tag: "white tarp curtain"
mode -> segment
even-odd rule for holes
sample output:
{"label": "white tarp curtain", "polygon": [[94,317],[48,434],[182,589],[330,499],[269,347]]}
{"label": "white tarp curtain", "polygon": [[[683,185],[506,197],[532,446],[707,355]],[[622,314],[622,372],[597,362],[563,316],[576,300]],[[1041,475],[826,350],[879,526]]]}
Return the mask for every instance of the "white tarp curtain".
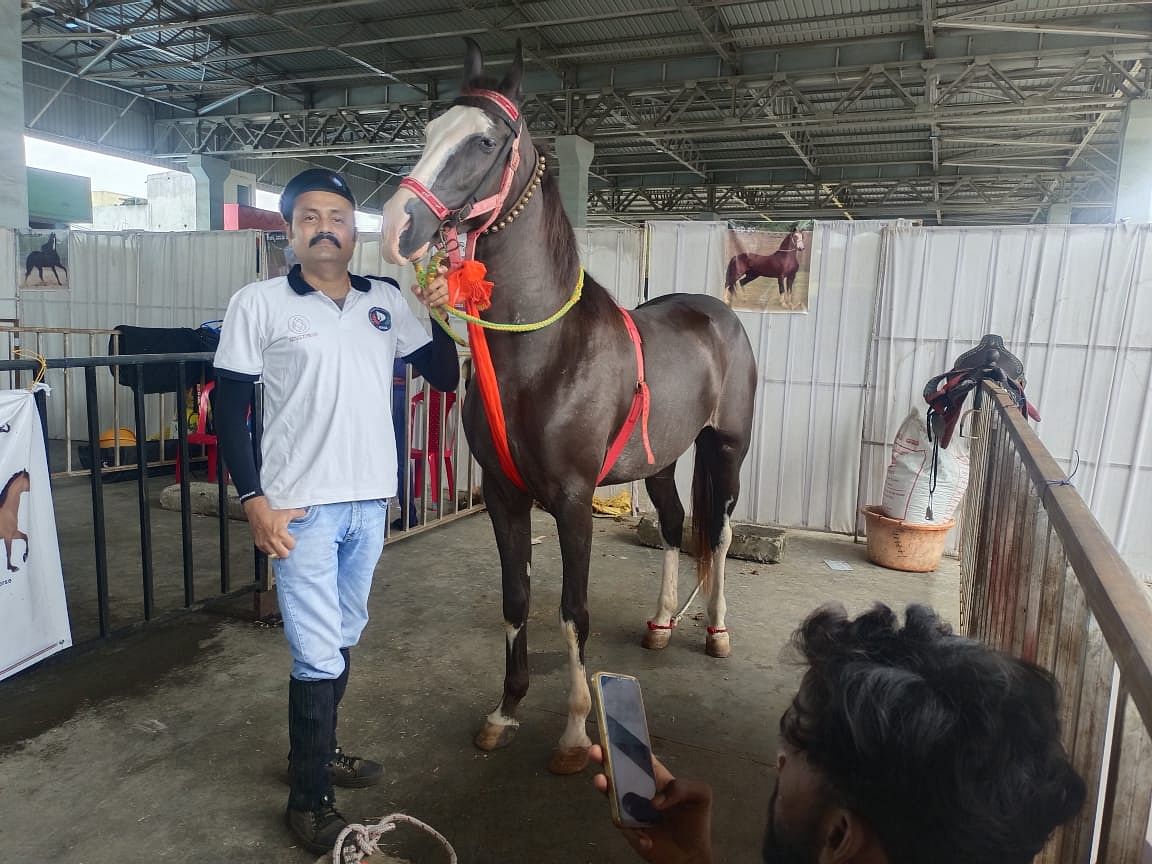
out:
{"label": "white tarp curtain", "polygon": [[886,235],[865,425],[861,504],[879,501],[891,438],[911,405],[923,406],[921,391],[928,378],[951,367],[953,360],[987,333],[998,333],[1025,365],[1028,395],[1044,419],[1034,428],[1064,470],[1072,470],[1074,450],[1080,461],[1073,483],[1127,561],[1146,578],[1152,575],[1152,534],[1138,526],[1152,524],[1152,436],[1150,432],[1152,368],[1152,225],[966,228],[892,228]]}
{"label": "white tarp curtain", "polygon": [[575,229],[581,263],[587,273],[606,289],[620,306],[631,309],[643,302],[644,232],[637,228],[621,226],[615,227]]}
{"label": "white tarp curtain", "polygon": [[[741,475],[742,490],[735,517],[744,520],[842,532],[853,531],[859,460],[859,434],[870,319],[876,288],[882,222],[818,222],[814,227],[810,309],[807,315],[739,312],[756,356],[760,378],[751,447]],[[649,222],[648,293],[651,298],[675,291],[723,295],[725,222]],[[677,467],[678,488],[685,501],[690,490],[692,455],[687,454]]]}
{"label": "white tarp curtain", "polygon": [[646,227],[649,239],[648,272],[646,300],[677,292],[707,294],[723,297],[723,279],[725,270],[724,251],[725,233],[728,227],[727,222],[647,222]]}
{"label": "white tarp curtain", "polygon": [[0,681],[72,644],[53,508],[40,421],[33,394],[26,390],[0,390],[0,542]]}
{"label": "white tarp curtain", "polygon": [[[222,317],[230,295],[243,285],[263,277],[257,270],[262,234],[257,231],[202,232],[100,232],[72,231],[69,235],[70,288],[66,290],[27,290],[20,293],[20,325],[64,329],[110,329],[121,324],[155,327],[197,327],[205,321]],[[64,370],[51,370],[47,379],[55,394],[48,401],[48,423],[52,437],[64,437],[66,401],[72,438],[87,440],[83,371],[71,370],[65,399]],[[97,376],[101,430],[120,425],[132,428],[130,390],[115,386],[108,369],[99,369]],[[108,335],[44,335],[39,336],[39,353],[49,357],[101,356],[108,352]],[[150,397],[147,409],[150,430],[173,418],[174,402],[169,397],[166,410],[170,417],[159,418],[157,397]],[[32,348],[31,336],[23,344]]]}
{"label": "white tarp curtain", "polygon": [[0,228],[0,318],[13,319],[17,317],[17,288],[18,282],[17,267],[17,235],[14,230],[6,228]]}

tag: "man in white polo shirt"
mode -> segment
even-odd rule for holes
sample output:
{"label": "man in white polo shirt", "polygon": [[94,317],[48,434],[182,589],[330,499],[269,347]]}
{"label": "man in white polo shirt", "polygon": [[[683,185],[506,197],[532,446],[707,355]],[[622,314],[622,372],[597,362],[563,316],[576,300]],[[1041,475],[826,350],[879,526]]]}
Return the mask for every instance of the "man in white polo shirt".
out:
{"label": "man in white polo shirt", "polygon": [[[310,169],[293,178],[282,193],[281,208],[297,263],[287,276],[247,285],[231,297],[216,355],[216,427],[223,452],[247,515],[255,544],[272,558],[284,628],[293,659],[289,690],[290,793],[285,820],[303,845],[317,854],[330,850],[347,821],[336,811],[332,786],[363,787],[380,782],[384,771],[379,763],[345,754],[336,743],[336,713],[348,681],[351,651],[368,620],[367,605],[373,571],[383,548],[390,499],[397,494],[397,458],[391,413],[394,358],[403,357],[435,388],[452,392],[459,382],[455,344],[436,326],[430,339],[393,281],[352,276],[347,270],[356,242],[354,198],[344,178],[327,169]],[[257,472],[246,417],[257,379],[265,387],[261,469]],[[442,278],[417,295],[438,315],[448,297]]]}

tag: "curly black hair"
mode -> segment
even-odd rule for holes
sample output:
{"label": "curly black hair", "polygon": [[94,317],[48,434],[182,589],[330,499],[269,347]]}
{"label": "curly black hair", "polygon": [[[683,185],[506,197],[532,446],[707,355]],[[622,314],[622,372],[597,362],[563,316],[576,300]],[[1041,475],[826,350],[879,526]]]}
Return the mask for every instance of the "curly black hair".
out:
{"label": "curly black hair", "polygon": [[792,641],[808,665],[799,693],[781,720],[781,736],[822,774],[831,795],[872,827],[893,864],[1023,864],[1032,861],[1055,828],[1075,816],[1084,803],[1085,785],[1068,760],[1059,738],[1058,690],[1053,676],[1042,668],[958,636],[926,606],[909,606],[903,627],[891,608],[881,604],[851,621],[841,607],[828,606],[815,611],[796,632]]}

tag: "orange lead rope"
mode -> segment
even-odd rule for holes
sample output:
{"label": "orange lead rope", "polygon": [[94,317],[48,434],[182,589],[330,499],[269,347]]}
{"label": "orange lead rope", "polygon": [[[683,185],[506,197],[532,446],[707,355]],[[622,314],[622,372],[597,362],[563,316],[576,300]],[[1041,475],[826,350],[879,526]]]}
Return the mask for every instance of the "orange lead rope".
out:
{"label": "orange lead rope", "polygon": [[[528,491],[511,455],[507,435],[506,423],[498,386],[484,328],[470,322],[466,325],[482,400],[500,465],[510,480],[522,491]],[[467,258],[450,270],[447,277],[450,302],[454,305],[463,304],[469,315],[476,316],[490,306],[493,283],[484,279],[486,268],[482,262]]]}

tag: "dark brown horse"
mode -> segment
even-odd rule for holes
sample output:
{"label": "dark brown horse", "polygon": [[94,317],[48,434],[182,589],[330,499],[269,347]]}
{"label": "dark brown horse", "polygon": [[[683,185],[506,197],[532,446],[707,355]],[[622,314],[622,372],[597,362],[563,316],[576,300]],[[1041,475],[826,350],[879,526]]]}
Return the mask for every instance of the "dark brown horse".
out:
{"label": "dark brown horse", "polygon": [[734,256],[729,262],[725,283],[725,287],[730,301],[737,297],[738,287],[761,277],[777,277],[782,305],[789,309],[793,302],[793,286],[799,266],[797,253],[805,250],[803,237],[798,225],[793,225],[776,252],[769,255],[742,252]]}
{"label": "dark brown horse", "polygon": [[[720,300],[704,295],[669,295],[645,304],[631,313],[640,335],[651,398],[650,441],[655,460],[650,464],[639,423],[610,473],[600,478],[607,451],[625,422],[638,389],[637,354],[621,311],[600,284],[585,276],[581,300],[557,322],[531,333],[489,333],[488,341],[505,417],[510,454],[526,488],[521,488],[503,471],[476,381],[468,389],[463,416],[468,443],[483,468],[483,490],[500,554],[506,636],[506,672],[502,699],[476,737],[477,746],[488,751],[511,743],[518,725],[516,711],[529,686],[526,624],[529,612],[532,505],[537,500],[556,520],[563,563],[560,621],[570,660],[569,722],[549,765],[555,773],[572,773],[585,767],[589,740],[584,726],[591,705],[584,661],[589,628],[587,591],[592,535],[592,495],[597,486],[643,479],[658,512],[666,547],[661,591],[643,643],[650,649],[666,646],[677,607],[677,563],[684,513],[674,480],[675,460],[696,443],[692,504],[700,554],[697,573],[707,586],[708,654],[727,657],[731,646],[725,626],[724,560],[731,538],[729,519],[738,497],[740,468],[749,447],[757,375],[751,346],[739,320]],[[464,92],[451,109],[428,124],[422,159],[383,210],[383,253],[396,264],[418,258],[457,223],[477,231],[483,224],[472,205],[499,190],[506,165],[520,164],[507,185],[507,198],[495,208],[497,229],[479,237],[474,251],[494,284],[491,307],[482,315],[492,322],[538,322],[552,315],[571,297],[580,274],[578,249],[554,180],[546,173],[537,183],[540,156],[520,116],[521,53],[498,86],[484,80],[480,48],[469,39]]]}

